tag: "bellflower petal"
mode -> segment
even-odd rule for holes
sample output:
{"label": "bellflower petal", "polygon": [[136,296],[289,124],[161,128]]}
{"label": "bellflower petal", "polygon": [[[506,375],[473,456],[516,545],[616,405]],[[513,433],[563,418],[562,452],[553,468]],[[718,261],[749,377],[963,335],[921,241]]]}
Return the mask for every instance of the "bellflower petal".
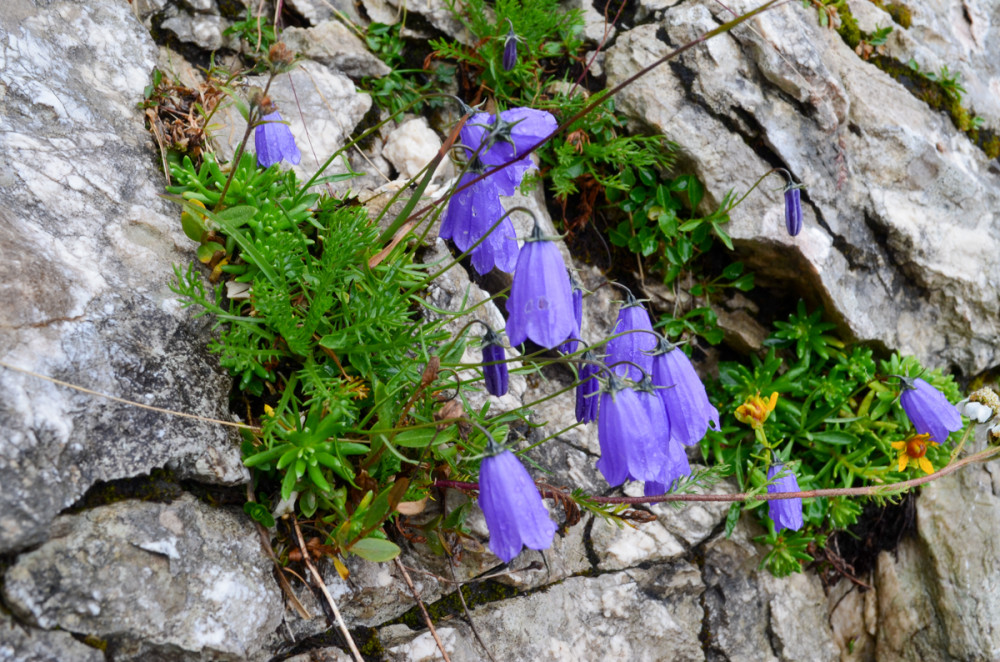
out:
{"label": "bellflower petal", "polygon": [[[491,330],[484,336],[482,347],[483,372],[486,388],[489,393],[498,397],[507,393],[509,380],[507,364],[503,362],[506,358],[505,351],[500,338],[496,333]],[[493,362],[495,365],[485,365]]]}
{"label": "bellflower petal", "polygon": [[653,480],[662,475],[667,459],[667,445],[669,441],[669,429],[662,405],[650,390],[633,390],[617,378],[612,377],[606,390],[602,393],[598,421],[598,434],[602,454],[596,465],[611,486],[619,485],[628,479],[643,480]]}
{"label": "bellflower petal", "polygon": [[[644,307],[629,294],[626,303],[621,307],[612,336],[628,331],[632,332],[613,339],[608,342],[606,363],[616,373],[627,377],[637,382],[641,380],[643,372],[651,374],[653,366],[653,360],[650,354],[657,344],[657,338],[654,334],[649,316]],[[628,364],[614,365],[622,361],[630,361],[640,367]]]}
{"label": "bellflower petal", "polygon": [[513,108],[500,113],[499,123],[496,116],[483,113],[476,114],[467,121],[459,134],[470,155],[478,152],[478,157],[488,169],[511,161],[520,155],[525,156],[490,177],[503,195],[513,195],[527,170],[534,166],[526,151],[552,133],[559,124],[550,112],[527,108]]}
{"label": "bellflower petal", "polygon": [[265,168],[284,160],[292,164],[299,164],[301,160],[301,154],[296,144],[289,126],[283,122],[280,113],[276,111],[261,118],[262,123],[255,128],[255,143],[258,165]]}
{"label": "bellflower petal", "polygon": [[[461,252],[465,252],[485,234],[504,213],[497,188],[487,179],[476,183],[452,196],[444,216],[439,234],[442,239],[451,239]],[[473,172],[467,172],[461,177],[459,187],[479,176]],[[496,229],[501,230],[503,224]]]}
{"label": "bellflower petal", "polygon": [[512,346],[519,345],[529,338],[538,345],[551,349],[567,339],[574,332],[574,320],[571,287],[562,256],[553,241],[541,239],[540,231],[536,225],[532,240],[527,241],[520,250],[509,297],[506,303],[508,313],[507,334]]}
{"label": "bellflower petal", "polygon": [[494,267],[506,273],[512,273],[515,268],[519,251],[516,239],[516,232],[509,216],[490,232],[488,228],[486,237],[473,251],[471,255],[473,266],[480,275],[484,275],[490,272]]}
{"label": "bellflower petal", "polygon": [[[801,498],[768,501],[769,516],[775,524],[776,532],[783,529],[798,530],[803,526],[802,505]],[[768,481],[774,481],[766,487],[769,494],[779,493],[796,492],[800,491],[796,478],[789,469],[784,477],[774,480],[775,476],[782,472],[784,465],[780,463],[775,463],[768,469]]]}
{"label": "bellflower petal", "polygon": [[[597,365],[587,362],[580,365],[576,390],[576,399],[575,406],[576,420],[581,423],[590,423],[597,419],[600,386],[596,376],[600,369]],[[586,352],[581,356],[584,361],[594,360],[591,352]]]}
{"label": "bellflower petal", "polygon": [[503,450],[482,460],[479,481],[479,503],[485,517],[490,534],[489,546],[492,552],[506,563],[518,555],[524,546],[538,550],[550,548],[557,526],[552,520],[532,479],[517,457],[510,450]]}
{"label": "bellflower petal", "polygon": [[677,439],[672,436],[667,445],[667,459],[661,474],[653,481],[646,481],[644,485],[644,496],[656,496],[665,494],[672,488],[675,481],[691,474],[691,468],[684,448]]}
{"label": "bellflower petal", "polygon": [[794,185],[787,188],[784,192],[786,229],[790,236],[796,236],[801,231],[802,225],[802,215],[800,195],[800,189]]}
{"label": "bellflower petal", "polygon": [[921,378],[903,378],[903,389],[900,395],[901,406],[919,434],[930,434],[931,441],[941,444],[946,440],[950,432],[957,431],[963,427],[960,414],[955,406],[951,404],[943,394]]}
{"label": "bellflower petal", "polygon": [[559,346],[558,350],[566,354],[571,354],[576,351],[578,344],[578,339],[581,335],[582,319],[583,292],[580,284],[571,277],[573,310],[575,321],[575,330],[572,336],[573,340],[568,340]]}
{"label": "bellflower petal", "polygon": [[502,60],[503,67],[505,71],[510,71],[516,66],[517,60],[517,38],[512,25],[505,39]]}
{"label": "bellflower petal", "polygon": [[711,422],[716,430],[720,427],[718,410],[710,403],[704,386],[687,356],[681,349],[673,347],[668,343],[662,341],[657,347],[652,357],[653,362],[652,375],[654,385],[661,387],[657,392],[664,404],[671,426],[672,434],[682,445],[689,446],[700,441],[704,436]]}

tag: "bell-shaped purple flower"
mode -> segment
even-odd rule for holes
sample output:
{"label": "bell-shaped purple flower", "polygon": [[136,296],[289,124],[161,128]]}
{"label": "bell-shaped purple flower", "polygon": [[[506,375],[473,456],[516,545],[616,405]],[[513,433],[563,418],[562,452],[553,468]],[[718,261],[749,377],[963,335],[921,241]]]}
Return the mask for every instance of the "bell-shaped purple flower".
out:
{"label": "bell-shaped purple flower", "polygon": [[[768,500],[769,516],[775,525],[775,529],[779,532],[783,529],[798,530],[803,526],[802,503],[802,498]],[[796,492],[800,491],[795,475],[790,470],[786,470],[783,464],[775,463],[768,469],[768,479],[770,483],[767,488],[769,494],[779,493]],[[775,476],[781,473],[783,470],[786,475],[775,480]]]}
{"label": "bell-shaped purple flower", "polygon": [[575,321],[575,330],[570,339],[563,343],[557,349],[564,354],[571,354],[576,351],[578,344],[578,338],[581,336],[583,304],[583,291],[581,285],[570,275],[572,290],[572,298],[573,310]]}
{"label": "bell-shaped purple flower", "polygon": [[482,339],[482,367],[486,389],[492,396],[504,396],[508,391],[508,384],[509,380],[505,351],[500,336],[489,328]]}
{"label": "bell-shaped purple flower", "polygon": [[517,60],[517,43],[518,39],[511,23],[511,26],[506,36],[504,43],[504,47],[502,61],[503,67],[505,71],[510,71],[516,66]]}
{"label": "bell-shaped purple flower", "polygon": [[284,160],[292,164],[299,164],[301,160],[301,154],[296,144],[289,126],[283,122],[280,114],[276,111],[261,118],[261,123],[255,129],[255,143],[258,165],[265,168]]}
{"label": "bell-shaped purple flower", "polygon": [[704,436],[711,422],[716,430],[720,427],[718,410],[710,403],[704,386],[686,354],[679,348],[673,346],[665,340],[660,340],[652,356],[652,378],[654,386],[667,388],[659,388],[657,392],[662,401],[671,424],[672,435],[683,445],[690,446],[700,441]]}
{"label": "bell-shaped purple flower", "polygon": [[468,148],[470,156],[477,154],[479,159],[488,169],[512,161],[518,157],[523,157],[490,177],[503,195],[513,195],[524,174],[533,164],[527,154],[529,149],[554,132],[558,125],[555,117],[548,112],[529,108],[513,108],[502,112],[498,117],[485,113],[479,113],[469,119],[460,132],[461,141]]}
{"label": "bell-shaped purple flower", "polygon": [[488,456],[481,462],[479,480],[479,504],[483,512],[490,535],[489,549],[506,564],[519,554],[524,546],[538,550],[550,548],[557,526],[550,517],[539,492],[527,471],[515,455],[491,441],[487,449]]}
{"label": "bell-shaped purple flower", "polygon": [[670,439],[668,422],[661,403],[653,392],[651,384],[646,379],[639,389],[634,390],[612,373],[606,388],[601,395],[598,435],[601,449],[601,456],[596,465],[611,486],[617,486],[629,479],[648,481],[655,480],[661,475],[667,460],[667,445]]}
{"label": "bell-shaped purple flower", "polygon": [[667,446],[667,459],[661,474],[653,481],[646,481],[644,485],[644,496],[658,496],[666,493],[672,488],[675,481],[691,474],[691,468],[684,448],[676,438],[671,436]]}
{"label": "bell-shaped purple flower", "polygon": [[[509,217],[497,223],[504,213],[498,190],[490,178],[477,182],[455,194],[449,202],[439,233],[442,239],[451,239],[463,253],[479,241],[484,240],[472,250],[472,264],[480,274],[486,274],[495,267],[507,273],[512,272],[516,264],[518,249],[514,227]],[[478,177],[477,171],[473,170],[464,174],[460,180],[459,187]]]}
{"label": "bell-shaped purple flower", "polygon": [[950,432],[960,430],[963,426],[958,410],[943,394],[921,378],[901,377],[903,389],[900,395],[900,402],[905,412],[919,434],[929,434],[931,441],[941,444],[946,440]]}
{"label": "bell-shaped purple flower", "polygon": [[509,296],[506,305],[508,316],[506,331],[511,345],[516,346],[529,339],[541,346],[552,349],[568,338],[574,331],[574,319],[571,287],[563,259],[557,247],[552,241],[542,238],[541,231],[536,223],[531,237],[520,250]]}
{"label": "bell-shaped purple flower", "polygon": [[587,351],[581,356],[582,360],[578,372],[578,383],[576,389],[575,412],[577,422],[586,424],[597,420],[600,385],[596,376],[600,369],[594,362],[595,358],[591,352]]}
{"label": "bell-shaped purple flower", "polygon": [[[643,373],[648,374],[652,372],[653,362],[650,353],[657,345],[657,337],[653,330],[649,316],[644,307],[629,293],[625,302],[620,309],[612,335],[628,332],[607,342],[607,365],[619,375],[627,376],[635,382],[641,381]],[[623,364],[614,365],[624,360],[638,365]]]}
{"label": "bell-shaped purple flower", "polygon": [[791,236],[796,236],[801,231],[802,225],[802,215],[800,189],[797,185],[791,185],[784,190],[785,213],[785,219],[787,232]]}

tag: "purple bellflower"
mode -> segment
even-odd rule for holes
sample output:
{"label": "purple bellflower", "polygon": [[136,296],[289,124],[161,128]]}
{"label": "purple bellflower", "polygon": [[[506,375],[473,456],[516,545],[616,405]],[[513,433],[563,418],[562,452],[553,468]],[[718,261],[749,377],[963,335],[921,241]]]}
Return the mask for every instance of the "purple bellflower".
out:
{"label": "purple bellflower", "polygon": [[479,113],[469,119],[460,132],[461,141],[470,151],[470,155],[477,153],[480,160],[489,169],[521,157],[515,162],[490,177],[495,180],[502,195],[513,195],[524,174],[533,164],[527,153],[529,149],[554,132],[558,125],[554,116],[549,112],[528,108],[513,108],[500,113],[499,117],[485,113]]}
{"label": "purple bellflower", "polygon": [[513,25],[508,18],[508,23],[510,23],[510,28],[506,36],[504,43],[504,47],[502,59],[502,64],[505,71],[510,71],[516,66],[517,60],[517,37],[514,31]]}
{"label": "purple bellflower", "polygon": [[261,123],[255,129],[255,143],[258,165],[265,168],[284,160],[292,164],[299,164],[301,160],[301,154],[296,144],[289,126],[283,122],[279,112],[275,111],[261,118]]}
{"label": "purple bellflower", "polygon": [[578,373],[578,383],[576,389],[576,399],[575,406],[576,420],[580,423],[589,423],[597,420],[600,385],[596,377],[601,368],[592,362],[596,359],[590,351],[584,351]]}
{"label": "purple bellflower", "polygon": [[672,487],[676,480],[691,474],[691,468],[684,448],[675,437],[671,436],[667,446],[667,460],[661,473],[655,481],[646,481],[644,485],[644,496],[657,496],[667,493]]}
{"label": "purple bellflower", "polygon": [[490,394],[498,397],[505,395],[508,391],[508,383],[509,379],[505,352],[500,336],[489,328],[482,339],[482,348],[483,372],[486,389]]}
{"label": "purple bellflower", "polygon": [[[610,340],[607,344],[607,356],[606,363],[619,375],[627,376],[634,381],[641,381],[643,373],[651,374],[653,366],[653,360],[650,354],[657,344],[657,338],[653,331],[649,316],[644,307],[629,292],[625,302],[620,309],[612,335],[616,335],[625,332],[632,332]],[[623,364],[615,366],[620,361],[629,361],[637,365]]]}
{"label": "purple bellflower", "polygon": [[[799,530],[803,526],[802,503],[802,498],[774,500],[768,501],[769,511],[769,516],[774,523],[776,532],[780,532],[782,529]],[[767,488],[769,494],[779,493],[796,492],[800,491],[795,475],[789,470],[785,471],[785,476],[774,480],[775,476],[781,473],[786,468],[780,463],[775,463],[768,469],[768,479],[770,483]]]}
{"label": "purple bellflower", "polygon": [[490,440],[487,447],[487,456],[481,462],[479,480],[479,504],[483,512],[490,535],[489,549],[506,564],[519,554],[524,546],[538,550],[550,548],[557,526],[550,517],[536,486],[525,468],[514,454]]}
{"label": "purple bellflower", "polygon": [[786,229],[789,235],[794,237],[801,231],[802,225],[802,217],[800,189],[797,185],[791,184],[784,191]]}
{"label": "purple bellflower", "polygon": [[[443,239],[451,239],[461,252],[465,252],[486,235],[484,240],[472,251],[472,262],[478,273],[486,274],[495,267],[510,274],[516,265],[518,250],[514,227],[509,217],[503,219],[496,228],[492,228],[503,215],[504,211],[493,177],[480,181],[455,194],[450,201],[438,235]],[[475,179],[483,170],[473,168],[462,176],[459,183],[460,187]]]}
{"label": "purple bellflower", "polygon": [[930,434],[930,440],[939,444],[946,440],[950,432],[963,428],[962,420],[957,408],[949,402],[943,394],[921,378],[900,377],[903,387],[900,397],[901,404],[905,412],[919,434]]}
{"label": "purple bellflower", "polygon": [[705,388],[686,354],[680,349],[661,338],[652,354],[652,379],[655,386],[669,388],[660,388],[657,392],[663,403],[671,424],[672,436],[685,446],[690,446],[700,441],[704,436],[710,423],[715,429],[719,429],[719,414],[717,409],[709,402]]}
{"label": "purple bellflower", "polygon": [[541,346],[552,349],[568,338],[574,331],[574,319],[571,286],[561,254],[553,242],[542,237],[540,229],[536,222],[531,236],[520,250],[509,296],[506,305],[508,316],[506,331],[511,345],[516,346],[529,339]]}
{"label": "purple bellflower", "polygon": [[583,291],[581,286],[571,274],[570,278],[572,289],[572,297],[573,311],[576,325],[575,330],[570,339],[560,345],[557,350],[566,354],[571,354],[576,351],[578,344],[578,338],[581,336],[583,304]]}
{"label": "purple bellflower", "polygon": [[651,383],[647,388],[634,389],[611,372],[606,388],[601,392],[600,413],[598,420],[598,434],[601,451],[601,456],[596,465],[611,486],[617,486],[630,479],[647,481],[656,480],[662,473],[667,460],[667,444],[669,440],[669,428],[663,407],[652,391]]}

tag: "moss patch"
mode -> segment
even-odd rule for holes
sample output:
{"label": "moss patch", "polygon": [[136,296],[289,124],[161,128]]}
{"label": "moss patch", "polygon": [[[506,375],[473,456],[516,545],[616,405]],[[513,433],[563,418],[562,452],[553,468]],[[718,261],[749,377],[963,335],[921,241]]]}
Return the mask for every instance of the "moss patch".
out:
{"label": "moss patch", "polygon": [[[468,584],[464,584],[460,589],[470,610],[479,605],[510,598],[520,593],[517,589],[494,581],[485,581]],[[427,611],[434,623],[438,623],[444,618],[456,616],[465,616],[461,601],[456,592],[452,592],[434,603],[426,605]],[[402,623],[413,629],[422,629],[426,626],[419,606],[415,606],[397,619],[390,621],[387,625]]]}

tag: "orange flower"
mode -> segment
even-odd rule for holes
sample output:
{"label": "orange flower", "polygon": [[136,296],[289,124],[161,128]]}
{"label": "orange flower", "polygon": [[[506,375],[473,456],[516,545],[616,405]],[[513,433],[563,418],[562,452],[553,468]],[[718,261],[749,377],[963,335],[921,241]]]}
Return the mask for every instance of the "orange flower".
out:
{"label": "orange flower", "polygon": [[898,462],[898,470],[901,472],[905,470],[908,464],[910,459],[915,460],[926,474],[930,474],[934,473],[934,469],[929,460],[925,457],[930,439],[930,433],[916,434],[903,441],[893,442],[892,447],[900,451]]}
{"label": "orange flower", "polygon": [[736,408],[735,417],[741,422],[749,425],[755,429],[761,428],[769,415],[774,409],[779,395],[776,392],[771,394],[769,399],[762,398],[759,393],[753,396],[748,397],[742,406]]}

